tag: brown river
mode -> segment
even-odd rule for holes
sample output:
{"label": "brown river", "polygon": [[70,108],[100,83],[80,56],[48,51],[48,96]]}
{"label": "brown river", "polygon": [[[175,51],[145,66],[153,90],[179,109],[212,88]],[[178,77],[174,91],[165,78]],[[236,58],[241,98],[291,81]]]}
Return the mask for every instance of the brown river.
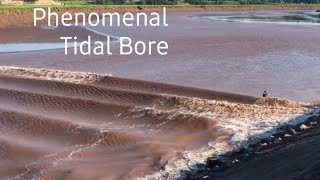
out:
{"label": "brown river", "polygon": [[[288,12],[270,11],[266,12],[183,12],[168,14],[168,27],[102,27],[39,29],[35,31],[29,28],[0,30],[3,35],[0,39],[0,171],[1,178],[26,179],[130,179],[161,172],[162,177],[177,178],[176,169],[192,168],[192,163],[208,155],[204,153],[199,156],[186,156],[185,151],[191,152],[211,145],[218,152],[227,152],[227,145],[219,146],[225,142],[234,145],[256,135],[260,135],[309,111],[304,104],[293,102],[298,101],[307,103],[319,98],[320,90],[320,29],[317,15],[310,12]],[[140,56],[136,55],[122,56],[118,54],[99,56],[65,55],[60,42],[57,38],[61,35],[71,35],[76,33],[81,39],[88,35],[93,35],[95,39],[102,40],[107,34],[114,37],[127,36],[137,41],[164,40],[169,44],[168,56],[161,56],[156,54]],[[272,96],[292,100],[272,99],[264,104],[259,104],[257,97],[266,89]],[[187,163],[174,163],[181,159],[190,159]],[[111,47],[116,50],[119,45],[115,41]],[[159,179],[160,175],[156,175],[152,178]]]}

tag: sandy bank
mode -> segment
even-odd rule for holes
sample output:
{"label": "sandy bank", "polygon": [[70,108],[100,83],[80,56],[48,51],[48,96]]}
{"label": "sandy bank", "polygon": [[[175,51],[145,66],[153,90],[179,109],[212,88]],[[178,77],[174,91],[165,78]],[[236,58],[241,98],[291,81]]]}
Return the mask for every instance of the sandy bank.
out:
{"label": "sandy bank", "polygon": [[[320,6],[310,5],[278,5],[274,6],[168,6],[167,9],[168,12],[189,12],[220,11],[248,11],[271,10],[316,10],[320,8]],[[18,27],[25,26],[33,26],[33,6],[27,6],[22,8],[18,8],[10,7],[11,8],[0,7],[0,17],[4,17],[0,19],[0,28]],[[54,10],[60,14],[67,12],[73,14],[77,12],[82,12],[88,14],[92,12],[101,13],[108,12],[112,13],[113,12],[125,13],[126,12],[141,12],[136,6],[97,6],[67,7],[61,6]],[[161,12],[163,7],[164,6],[148,6],[143,9],[144,12]],[[46,21],[41,22],[46,24]]]}

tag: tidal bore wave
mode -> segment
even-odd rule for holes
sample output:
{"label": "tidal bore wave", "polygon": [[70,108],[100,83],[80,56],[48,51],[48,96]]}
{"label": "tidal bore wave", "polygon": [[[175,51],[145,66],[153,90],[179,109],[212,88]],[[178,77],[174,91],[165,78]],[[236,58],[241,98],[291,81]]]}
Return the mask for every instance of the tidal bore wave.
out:
{"label": "tidal bore wave", "polygon": [[280,99],[263,99],[247,96],[173,85],[120,78],[99,74],[10,67],[0,67],[0,177],[15,179],[129,179],[141,177],[148,178],[178,178],[180,170],[193,169],[195,164],[203,161],[208,155],[223,153],[238,147],[251,138],[258,138],[262,133],[271,129],[309,111],[307,105]]}

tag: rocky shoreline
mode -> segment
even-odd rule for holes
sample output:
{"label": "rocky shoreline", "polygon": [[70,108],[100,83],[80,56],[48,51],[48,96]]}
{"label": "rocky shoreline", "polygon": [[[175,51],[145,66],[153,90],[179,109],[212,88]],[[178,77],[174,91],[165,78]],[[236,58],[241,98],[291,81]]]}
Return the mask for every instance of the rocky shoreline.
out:
{"label": "rocky shoreline", "polygon": [[[259,143],[252,145],[247,149],[242,149],[239,151],[226,154],[222,156],[210,157],[207,160],[207,165],[206,170],[199,172],[185,172],[187,179],[241,179],[255,179],[257,176],[260,179],[302,179],[316,179],[320,177],[320,172],[316,171],[320,166],[316,159],[320,157],[312,152],[314,151],[319,153],[320,149],[317,145],[320,141],[320,113],[319,109],[316,109],[314,115],[310,116],[305,122],[294,125],[288,125],[281,127],[281,130],[276,134],[260,141]],[[268,172],[268,169],[281,169],[280,171]],[[297,154],[304,157],[302,158],[296,158]],[[303,167],[308,163],[311,167]]]}

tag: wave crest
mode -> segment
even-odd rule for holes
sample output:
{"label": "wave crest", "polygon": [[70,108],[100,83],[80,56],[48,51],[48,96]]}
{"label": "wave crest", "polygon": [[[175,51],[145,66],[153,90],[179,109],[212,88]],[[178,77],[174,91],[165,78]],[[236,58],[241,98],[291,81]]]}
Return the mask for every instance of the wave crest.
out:
{"label": "wave crest", "polygon": [[0,127],[3,131],[0,137],[0,176],[7,178],[47,178],[52,179],[58,177],[74,179],[81,177],[88,179],[97,178],[113,178],[130,179],[155,172],[163,168],[162,174],[152,177],[177,177],[181,169],[194,168],[193,164],[200,161],[213,154],[223,153],[242,146],[246,140],[258,136],[264,132],[272,129],[279,124],[286,122],[293,118],[308,112],[310,107],[304,104],[277,98],[261,98],[174,85],[113,77],[91,73],[0,66]]}

